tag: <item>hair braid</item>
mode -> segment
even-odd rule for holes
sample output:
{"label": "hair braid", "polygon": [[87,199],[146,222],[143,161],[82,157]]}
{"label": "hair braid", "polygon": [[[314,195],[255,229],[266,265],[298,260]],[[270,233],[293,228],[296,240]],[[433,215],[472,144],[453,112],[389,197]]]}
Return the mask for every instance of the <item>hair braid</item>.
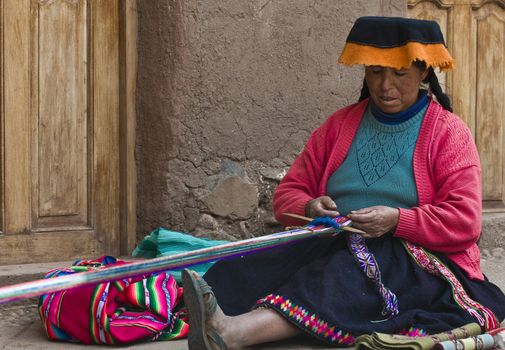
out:
{"label": "hair braid", "polygon": [[451,112],[453,112],[450,99],[448,95],[444,93],[440,85],[437,77],[434,71],[433,67],[428,67],[428,74],[424,82],[429,84],[429,88],[435,96],[437,100],[443,108]]}
{"label": "hair braid", "polygon": [[370,95],[367,83],[366,84],[366,79],[363,80],[363,85],[362,87],[360,96],[358,102],[362,101],[370,96]]}

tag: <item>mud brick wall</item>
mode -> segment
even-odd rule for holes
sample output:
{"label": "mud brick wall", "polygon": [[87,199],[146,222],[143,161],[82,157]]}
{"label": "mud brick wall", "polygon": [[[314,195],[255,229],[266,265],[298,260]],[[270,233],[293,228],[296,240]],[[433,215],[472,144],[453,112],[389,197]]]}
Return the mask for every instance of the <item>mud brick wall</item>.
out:
{"label": "mud brick wall", "polygon": [[357,17],[367,15],[406,15],[406,0],[139,0],[138,73],[137,111],[138,223],[138,239],[160,226],[204,237],[226,239],[241,239],[264,234],[281,229],[272,217],[271,200],[274,189],[303,146],[313,129],[322,123],[329,114],[358,98],[363,76],[362,67],[350,68],[339,65],[337,60],[349,30]]}

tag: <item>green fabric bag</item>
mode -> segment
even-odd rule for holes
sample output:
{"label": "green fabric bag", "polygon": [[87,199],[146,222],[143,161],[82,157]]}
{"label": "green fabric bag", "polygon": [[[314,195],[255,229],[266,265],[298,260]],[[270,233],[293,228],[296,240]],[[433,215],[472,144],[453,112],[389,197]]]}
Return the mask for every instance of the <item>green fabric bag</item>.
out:
{"label": "green fabric bag", "polygon": [[[132,257],[149,259],[163,256],[167,256],[205,248],[221,245],[230,241],[213,240],[202,238],[198,238],[191,235],[179,232],[173,231],[161,227],[156,229],[144,238],[132,252]],[[191,269],[202,275],[214,264],[214,261],[191,266]],[[173,275],[177,282],[181,282],[181,270],[173,270],[168,272]]]}

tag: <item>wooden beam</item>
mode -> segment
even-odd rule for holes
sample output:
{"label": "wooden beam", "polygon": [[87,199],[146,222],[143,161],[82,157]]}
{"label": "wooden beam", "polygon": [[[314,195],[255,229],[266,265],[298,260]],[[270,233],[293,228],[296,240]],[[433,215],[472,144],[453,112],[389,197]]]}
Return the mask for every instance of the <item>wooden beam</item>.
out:
{"label": "wooden beam", "polygon": [[137,67],[137,0],[132,0],[120,1],[120,31],[119,35],[120,83],[120,158],[121,194],[120,251],[120,255],[130,255],[136,244],[136,185],[137,181],[135,157],[136,125],[136,89]]}

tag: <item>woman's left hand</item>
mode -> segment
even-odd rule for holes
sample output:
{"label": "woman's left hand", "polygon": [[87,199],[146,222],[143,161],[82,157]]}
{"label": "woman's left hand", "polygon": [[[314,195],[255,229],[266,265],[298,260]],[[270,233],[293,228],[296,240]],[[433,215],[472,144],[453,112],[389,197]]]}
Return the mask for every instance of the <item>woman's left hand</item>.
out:
{"label": "woman's left hand", "polygon": [[371,207],[363,208],[358,210],[352,211],[347,215],[353,222],[352,226],[366,232],[366,234],[361,234],[365,238],[377,238],[395,229],[398,223],[399,217],[399,209],[385,206],[373,206]]}

